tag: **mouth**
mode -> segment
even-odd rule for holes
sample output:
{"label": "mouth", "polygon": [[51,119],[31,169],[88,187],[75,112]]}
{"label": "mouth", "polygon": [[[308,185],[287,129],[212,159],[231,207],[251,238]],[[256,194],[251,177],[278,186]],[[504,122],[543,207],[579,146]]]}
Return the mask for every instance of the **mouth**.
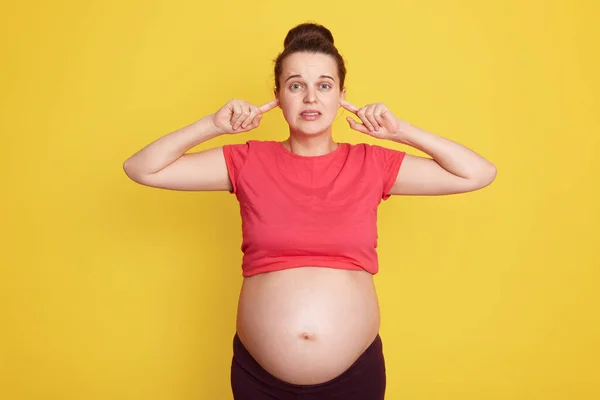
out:
{"label": "mouth", "polygon": [[300,117],[305,120],[309,120],[309,121],[318,119],[322,114],[319,111],[315,110],[306,110],[300,113]]}

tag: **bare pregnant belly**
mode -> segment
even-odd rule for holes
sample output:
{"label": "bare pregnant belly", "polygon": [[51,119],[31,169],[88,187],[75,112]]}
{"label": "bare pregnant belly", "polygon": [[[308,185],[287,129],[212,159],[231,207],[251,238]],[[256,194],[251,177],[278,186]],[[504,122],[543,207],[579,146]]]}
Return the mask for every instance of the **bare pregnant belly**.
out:
{"label": "bare pregnant belly", "polygon": [[379,308],[372,275],[364,271],[355,271],[316,267],[302,267],[256,275],[244,279],[238,305],[237,332],[242,342],[253,357],[264,369],[281,380],[295,384],[317,384],[333,379],[349,368],[372,342],[378,333],[380,321]]}

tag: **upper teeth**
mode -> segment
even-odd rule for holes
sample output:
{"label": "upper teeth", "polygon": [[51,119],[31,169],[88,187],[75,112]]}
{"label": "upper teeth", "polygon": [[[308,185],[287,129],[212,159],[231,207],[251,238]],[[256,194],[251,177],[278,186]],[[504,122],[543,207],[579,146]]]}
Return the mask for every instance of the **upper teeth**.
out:
{"label": "upper teeth", "polygon": [[317,115],[320,113],[314,112],[304,112],[303,115]]}

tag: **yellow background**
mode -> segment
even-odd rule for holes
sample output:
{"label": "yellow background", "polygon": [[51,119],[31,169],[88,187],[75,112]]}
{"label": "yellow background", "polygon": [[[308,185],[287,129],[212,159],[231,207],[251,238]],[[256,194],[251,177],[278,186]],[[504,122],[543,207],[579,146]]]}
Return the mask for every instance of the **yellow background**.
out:
{"label": "yellow background", "polygon": [[[394,197],[380,207],[380,274],[376,276],[383,317],[382,333],[388,370],[387,399],[436,400],[524,399],[600,399],[599,223],[598,171],[599,124],[598,2],[590,1],[339,1],[78,1],[12,2],[1,7],[1,100],[2,242],[0,278],[0,399],[37,399],[230,399],[229,372],[237,297],[241,283],[240,220],[236,198],[226,193],[177,192],[143,187],[128,180],[121,167],[125,159],[150,141],[210,114],[233,97],[260,104],[272,99],[272,64],[290,27],[310,19],[330,27],[348,66],[348,100],[358,105],[382,101],[401,119],[469,146],[494,162],[500,172],[492,186],[476,193],[442,197]],[[286,126],[279,109],[266,115],[259,130],[238,136],[220,137],[193,150],[254,139],[286,139]],[[356,143],[377,141],[349,129],[341,112],[334,129],[335,140]],[[377,142],[394,149],[408,149],[392,142]]]}

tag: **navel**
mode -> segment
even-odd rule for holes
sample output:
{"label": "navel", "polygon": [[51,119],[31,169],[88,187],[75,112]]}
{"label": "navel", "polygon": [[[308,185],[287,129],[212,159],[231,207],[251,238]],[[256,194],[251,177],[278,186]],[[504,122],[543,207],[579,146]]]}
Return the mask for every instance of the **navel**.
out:
{"label": "navel", "polygon": [[300,338],[306,340],[314,340],[314,334],[309,332],[303,332],[301,333],[300,334]]}

